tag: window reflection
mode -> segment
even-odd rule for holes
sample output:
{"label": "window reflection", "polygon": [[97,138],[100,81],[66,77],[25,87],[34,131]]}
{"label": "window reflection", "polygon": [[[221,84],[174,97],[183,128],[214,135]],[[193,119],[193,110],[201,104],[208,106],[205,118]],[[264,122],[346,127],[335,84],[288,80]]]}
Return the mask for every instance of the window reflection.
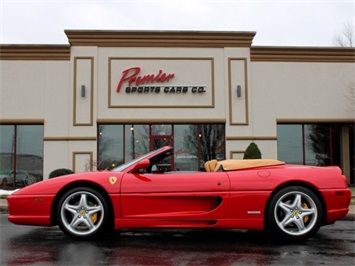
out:
{"label": "window reflection", "polygon": [[223,160],[225,155],[225,130],[224,125],[220,124],[204,124],[199,126],[199,131],[198,136],[200,140],[201,144],[201,154],[203,161],[207,161],[212,159]]}
{"label": "window reflection", "polygon": [[98,134],[99,143],[98,148],[98,157],[99,159],[97,165],[98,170],[111,169],[123,163],[124,162],[123,157],[123,142],[122,144],[123,136],[123,125],[100,125],[98,128],[99,131]]}
{"label": "window reflection", "polygon": [[15,139],[15,126],[11,125],[0,125],[0,188],[5,188],[8,186],[9,176],[10,171],[14,170],[14,163],[15,145],[14,147]]}
{"label": "window reflection", "polygon": [[152,150],[168,145],[173,146],[175,151],[174,157],[171,159],[171,170],[192,171],[203,169],[204,161],[214,159],[221,160],[225,158],[225,129],[224,124],[203,124],[181,125],[158,124],[152,125],[127,124],[125,125],[98,125],[98,169],[110,169],[114,165],[119,165],[138,157]]}
{"label": "window reflection", "polygon": [[151,135],[157,136],[162,135],[171,135],[172,131],[172,125],[162,124],[158,124],[160,125],[152,125],[151,128]]}
{"label": "window reflection", "polygon": [[196,171],[199,169],[200,161],[198,150],[198,125],[174,125],[174,148],[175,166],[175,170],[182,171],[180,170],[189,171]]}
{"label": "window reflection", "polygon": [[12,187],[20,188],[34,183],[43,180],[43,125],[0,125],[0,184],[1,188]]}
{"label": "window reflection", "polygon": [[326,165],[341,165],[340,160],[340,137],[341,133],[339,125],[317,124],[311,125],[305,125],[306,149],[306,164],[311,165],[317,165],[321,166]]}
{"label": "window reflection", "polygon": [[354,151],[354,125],[350,124],[329,124],[321,123],[319,124],[280,124],[277,126],[278,144],[278,159],[282,160],[288,163],[322,166],[336,165],[345,169],[350,169],[345,173],[348,177],[350,184],[354,184],[354,164],[355,160]]}
{"label": "window reflection", "polygon": [[[16,168],[19,173],[17,177],[18,181],[20,180],[20,175],[22,176],[23,182],[27,182],[29,184],[42,180],[43,172],[43,132],[43,126],[31,125],[23,125],[17,126],[17,130],[16,153],[17,153],[16,160]],[[28,180],[24,180],[27,178]]]}
{"label": "window reflection", "polygon": [[295,164],[303,164],[303,155],[302,132],[302,125],[278,125],[277,129],[278,143],[278,158],[288,163]]}
{"label": "window reflection", "polygon": [[147,125],[135,125],[131,124],[133,125],[125,125],[125,162],[127,162],[131,160],[141,156],[149,152],[149,126]]}

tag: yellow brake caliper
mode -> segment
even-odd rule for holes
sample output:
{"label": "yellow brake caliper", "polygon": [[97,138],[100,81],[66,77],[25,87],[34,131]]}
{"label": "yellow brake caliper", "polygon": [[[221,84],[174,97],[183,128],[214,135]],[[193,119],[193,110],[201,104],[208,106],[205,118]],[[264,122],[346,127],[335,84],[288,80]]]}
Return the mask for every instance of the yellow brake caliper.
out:
{"label": "yellow brake caliper", "polygon": [[[306,223],[307,223],[309,219],[309,216],[305,216],[303,219],[305,224]],[[308,209],[309,208],[307,204],[304,202],[302,205],[302,206],[304,209]]]}
{"label": "yellow brake caliper", "polygon": [[94,225],[96,223],[97,219],[97,213],[94,213],[91,217],[91,219]]}
{"label": "yellow brake caliper", "polygon": [[[95,214],[91,215],[91,219],[94,225],[97,221],[97,213],[93,213]],[[96,204],[95,206],[97,206]]]}

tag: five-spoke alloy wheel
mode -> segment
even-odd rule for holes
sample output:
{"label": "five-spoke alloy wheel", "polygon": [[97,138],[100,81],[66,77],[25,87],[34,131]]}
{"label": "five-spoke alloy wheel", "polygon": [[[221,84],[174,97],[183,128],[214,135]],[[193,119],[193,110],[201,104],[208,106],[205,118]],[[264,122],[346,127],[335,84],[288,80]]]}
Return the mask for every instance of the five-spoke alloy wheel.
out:
{"label": "five-spoke alloy wheel", "polygon": [[93,189],[86,187],[79,187],[69,191],[62,196],[59,202],[57,213],[57,217],[58,223],[63,232],[72,237],[82,239],[97,236],[104,231],[107,226],[109,213],[106,201],[104,197],[100,193]]}
{"label": "five-spoke alloy wheel", "polygon": [[283,238],[295,240],[304,240],[315,234],[320,228],[323,218],[323,209],[320,201],[316,195],[309,189],[299,186],[291,186],[280,190],[273,197],[270,203],[268,211],[268,221],[272,231]]}

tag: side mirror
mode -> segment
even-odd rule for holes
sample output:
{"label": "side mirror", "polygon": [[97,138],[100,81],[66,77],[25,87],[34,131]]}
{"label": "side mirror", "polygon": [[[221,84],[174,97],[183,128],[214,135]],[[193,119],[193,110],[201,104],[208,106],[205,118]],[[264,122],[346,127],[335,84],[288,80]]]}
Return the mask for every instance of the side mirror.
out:
{"label": "side mirror", "polygon": [[131,173],[138,173],[140,169],[148,169],[150,166],[150,160],[148,159],[144,159],[140,161],[132,168]]}

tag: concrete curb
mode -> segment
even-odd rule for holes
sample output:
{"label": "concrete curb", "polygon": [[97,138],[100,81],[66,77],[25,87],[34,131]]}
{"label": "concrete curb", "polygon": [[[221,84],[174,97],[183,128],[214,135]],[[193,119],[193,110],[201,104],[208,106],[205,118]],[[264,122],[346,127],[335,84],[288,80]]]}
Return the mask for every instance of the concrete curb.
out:
{"label": "concrete curb", "polygon": [[8,213],[7,207],[5,206],[0,206],[0,214]]}
{"label": "concrete curb", "polygon": [[355,221],[355,214],[351,213],[348,213],[347,216],[342,219],[342,220],[351,221]]}
{"label": "concrete curb", "polygon": [[8,209],[7,202],[6,198],[1,198],[0,201],[0,214],[4,213],[8,213]]}

